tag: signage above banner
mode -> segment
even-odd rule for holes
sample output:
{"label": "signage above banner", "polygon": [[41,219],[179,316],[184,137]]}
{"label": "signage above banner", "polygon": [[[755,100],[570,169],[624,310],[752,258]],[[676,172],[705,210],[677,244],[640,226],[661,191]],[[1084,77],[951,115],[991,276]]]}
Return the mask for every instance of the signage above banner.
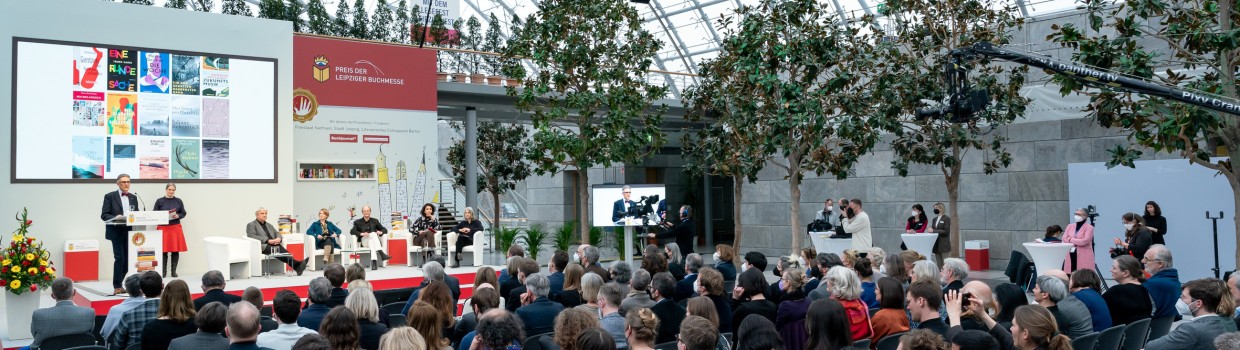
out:
{"label": "signage above banner", "polygon": [[[437,91],[435,71],[435,56],[434,51],[405,46],[306,36],[294,36],[294,84],[297,89],[309,92],[307,96],[295,97],[294,114],[308,114],[309,108],[321,106],[336,106],[433,111],[437,111]],[[313,115],[297,120],[304,122],[312,119]]]}

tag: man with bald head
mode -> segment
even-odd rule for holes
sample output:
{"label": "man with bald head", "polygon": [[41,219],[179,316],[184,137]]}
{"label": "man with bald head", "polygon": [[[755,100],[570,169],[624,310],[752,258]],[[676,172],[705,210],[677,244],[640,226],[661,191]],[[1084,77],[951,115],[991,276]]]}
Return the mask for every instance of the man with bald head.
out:
{"label": "man with bald head", "polygon": [[235,349],[270,349],[268,348],[261,348],[256,345],[257,337],[261,330],[260,316],[256,307],[252,303],[233,303],[229,308],[227,314],[225,331],[228,336],[230,344],[230,350]]}
{"label": "man with bald head", "polygon": [[388,232],[380,221],[371,217],[372,210],[367,204],[362,207],[363,217],[354,221],[351,233],[363,247],[370,249],[372,262],[372,270],[377,270],[382,261],[390,260],[390,256],[385,252],[380,238]]}
{"label": "man with bald head", "polygon": [[[968,294],[980,300],[983,305],[989,305],[993,298],[991,289],[986,283],[979,280],[975,280],[964,284],[959,290],[962,296]],[[961,327],[965,330],[978,330],[988,332],[989,330],[981,319],[966,308],[961,317]]]}

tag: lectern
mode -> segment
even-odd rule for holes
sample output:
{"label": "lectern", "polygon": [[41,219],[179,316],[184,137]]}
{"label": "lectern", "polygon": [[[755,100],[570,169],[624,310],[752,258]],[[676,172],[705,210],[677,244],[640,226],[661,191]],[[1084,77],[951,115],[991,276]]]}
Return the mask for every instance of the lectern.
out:
{"label": "lectern", "polygon": [[162,232],[157,229],[157,225],[167,225],[171,213],[167,211],[128,211],[123,216],[123,220],[116,220],[108,221],[106,225],[122,225],[131,227],[127,237],[129,266],[126,275],[148,271],[160,271],[159,261],[162,254]]}

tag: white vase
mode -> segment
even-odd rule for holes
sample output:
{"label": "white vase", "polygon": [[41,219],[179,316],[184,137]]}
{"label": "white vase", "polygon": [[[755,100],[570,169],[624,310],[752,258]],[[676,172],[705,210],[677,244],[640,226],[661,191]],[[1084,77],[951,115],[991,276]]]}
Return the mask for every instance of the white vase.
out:
{"label": "white vase", "polygon": [[17,296],[5,290],[6,307],[5,311],[8,331],[8,339],[12,340],[25,339],[32,339],[30,327],[33,313],[39,306],[43,290],[37,292],[27,292]]}

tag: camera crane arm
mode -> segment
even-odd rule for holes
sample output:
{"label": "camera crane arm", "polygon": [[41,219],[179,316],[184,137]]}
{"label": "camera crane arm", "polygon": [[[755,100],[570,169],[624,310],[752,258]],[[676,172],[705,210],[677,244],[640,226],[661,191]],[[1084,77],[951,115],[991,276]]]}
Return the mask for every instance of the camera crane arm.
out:
{"label": "camera crane arm", "polygon": [[1137,79],[1122,76],[1114,73],[1056,62],[1047,57],[1034,55],[1028,53],[1006,50],[989,42],[977,42],[970,47],[957,49],[951,52],[952,60],[947,72],[949,83],[953,84],[951,91],[965,91],[965,88],[957,87],[965,80],[955,78],[963,75],[965,69],[961,62],[980,56],[996,58],[1052,71],[1070,76],[1088,85],[1099,85],[1156,97],[1160,97],[1185,103],[1217,112],[1240,116],[1240,102],[1222,99],[1216,97]]}

